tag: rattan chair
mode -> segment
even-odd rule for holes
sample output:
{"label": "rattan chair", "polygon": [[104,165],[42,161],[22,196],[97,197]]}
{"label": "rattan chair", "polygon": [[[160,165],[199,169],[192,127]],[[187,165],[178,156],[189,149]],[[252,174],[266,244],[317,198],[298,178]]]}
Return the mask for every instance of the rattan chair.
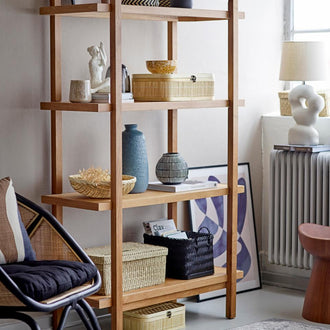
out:
{"label": "rattan chair", "polygon": [[[87,329],[100,329],[99,325],[93,310],[84,299],[86,297],[98,291],[101,284],[100,273],[96,270],[95,275],[90,281],[67,291],[45,300],[39,301],[26,295],[12,279],[6,271],[5,265],[0,265],[0,319],[17,319],[22,321],[29,325],[31,329],[41,329],[36,321],[28,314],[22,312],[32,311],[45,312],[52,312],[58,309],[63,308],[57,329],[63,329],[68,314],[71,309],[75,309]],[[66,231],[53,215],[32,202],[21,196],[16,194],[18,205],[22,220],[26,228],[36,255],[37,261],[58,260],[77,261],[94,266],[92,262],[86,254],[70,235]]]}

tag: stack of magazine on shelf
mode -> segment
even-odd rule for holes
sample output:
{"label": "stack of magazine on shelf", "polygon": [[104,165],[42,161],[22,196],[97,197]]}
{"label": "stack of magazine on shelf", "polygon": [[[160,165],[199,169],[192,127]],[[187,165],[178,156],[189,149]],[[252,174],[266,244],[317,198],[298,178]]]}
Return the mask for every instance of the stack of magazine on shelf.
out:
{"label": "stack of magazine on shelf", "polygon": [[208,181],[190,180],[186,180],[186,181],[180,184],[174,184],[172,185],[164,184],[158,181],[153,182],[149,182],[148,187],[149,190],[155,190],[169,192],[179,192],[193,190],[197,190],[217,187],[217,182],[213,181]]}
{"label": "stack of magazine on shelf", "polygon": [[287,144],[289,145],[280,144],[276,144],[278,145],[274,145],[274,149],[277,150],[289,151],[294,152],[294,151],[299,152],[307,152],[311,153],[320,152],[330,151],[330,145],[325,145],[321,144],[315,145],[293,145]]}
{"label": "stack of magazine on shelf", "polygon": [[[104,92],[98,92],[92,94],[92,103],[110,103],[111,101],[111,97],[110,93]],[[126,93],[122,93],[122,102],[125,103],[134,103],[133,94],[129,92],[124,92]]]}
{"label": "stack of magazine on shelf", "polygon": [[154,236],[160,236],[169,238],[180,239],[188,239],[186,233],[178,230],[177,229],[173,219],[158,219],[160,220],[156,220],[143,222],[144,229],[146,234]]}

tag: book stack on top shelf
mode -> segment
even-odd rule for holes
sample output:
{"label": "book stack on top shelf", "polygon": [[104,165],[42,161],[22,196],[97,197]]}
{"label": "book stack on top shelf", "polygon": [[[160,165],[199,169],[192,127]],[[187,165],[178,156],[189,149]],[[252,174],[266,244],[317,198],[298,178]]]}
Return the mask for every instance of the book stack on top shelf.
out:
{"label": "book stack on top shelf", "polygon": [[[92,94],[92,103],[111,103],[111,97],[110,93],[104,92],[98,92]],[[133,94],[129,92],[124,92],[126,93],[122,93],[122,102],[125,103],[134,103]]]}

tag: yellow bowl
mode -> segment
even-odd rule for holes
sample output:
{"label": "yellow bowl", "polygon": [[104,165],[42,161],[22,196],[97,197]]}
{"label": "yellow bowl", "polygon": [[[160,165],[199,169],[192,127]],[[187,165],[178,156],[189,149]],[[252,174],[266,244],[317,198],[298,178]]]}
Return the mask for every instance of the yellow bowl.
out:
{"label": "yellow bowl", "polygon": [[154,74],[169,74],[173,73],[176,69],[176,60],[149,60],[147,61],[146,62],[146,66],[149,71]]}

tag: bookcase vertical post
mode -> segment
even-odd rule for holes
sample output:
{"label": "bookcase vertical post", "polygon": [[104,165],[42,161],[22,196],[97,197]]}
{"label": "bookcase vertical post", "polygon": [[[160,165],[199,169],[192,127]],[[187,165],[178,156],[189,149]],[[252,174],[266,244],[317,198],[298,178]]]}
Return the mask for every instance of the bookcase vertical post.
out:
{"label": "bookcase vertical post", "polygon": [[[61,18],[58,16],[50,16],[50,51],[51,95],[51,102],[61,101],[62,96],[61,77]],[[62,111],[51,111],[51,148],[52,156],[51,160],[52,168],[52,193],[55,194],[62,193],[62,182],[63,178],[62,167]],[[62,211],[63,207],[53,204],[52,211],[55,217],[61,222],[63,221]],[[61,0],[50,0],[50,6],[61,5]]]}
{"label": "bookcase vertical post", "polygon": [[[178,109],[169,109],[168,112],[168,152],[178,152],[178,142],[177,138],[178,124]],[[167,22],[168,30],[168,60],[177,60],[177,22]],[[175,224],[177,225],[177,203],[168,203],[168,219],[174,219]]]}
{"label": "bookcase vertical post", "polygon": [[112,304],[111,313],[111,326],[114,330],[123,328],[123,291],[122,268],[122,220],[123,216],[122,205],[122,112],[122,82],[121,29],[121,0],[111,0],[110,19],[110,55],[111,77],[111,103],[112,109],[110,117],[111,145],[111,195],[112,208],[111,209],[111,282],[112,280],[111,293]]}
{"label": "bookcase vertical post", "polygon": [[228,21],[228,97],[229,101],[228,116],[228,185],[229,189],[227,211],[228,218],[227,225],[227,271],[226,312],[226,317],[230,319],[236,317],[236,281],[237,277],[236,273],[237,265],[237,223],[238,171],[238,0],[228,0],[228,9],[230,17]]}
{"label": "bookcase vertical post", "polygon": [[[50,16],[50,66],[51,100],[53,102],[61,101],[62,97],[61,65],[61,18],[58,16]],[[51,111],[51,164],[52,186],[52,193],[57,194],[62,193],[63,180],[62,161],[62,111]],[[52,214],[63,224],[63,207],[58,205],[52,205]],[[61,309],[60,309],[53,312],[53,320],[52,318],[53,328],[57,328],[61,315]],[[61,4],[61,0],[50,0],[50,6],[57,6]]]}

